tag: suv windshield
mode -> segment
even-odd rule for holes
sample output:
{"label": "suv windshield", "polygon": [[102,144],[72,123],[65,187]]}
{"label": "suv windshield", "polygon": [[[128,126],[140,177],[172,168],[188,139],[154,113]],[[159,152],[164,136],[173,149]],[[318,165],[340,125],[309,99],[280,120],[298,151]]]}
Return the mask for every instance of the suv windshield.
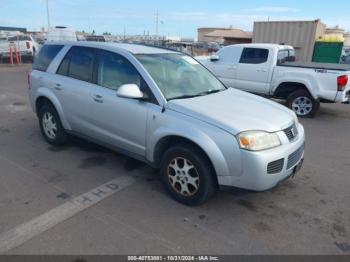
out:
{"label": "suv windshield", "polygon": [[141,54],[135,56],[143,65],[152,77],[167,100],[194,97],[222,91],[226,89],[223,84],[204,67],[191,57],[183,54]]}

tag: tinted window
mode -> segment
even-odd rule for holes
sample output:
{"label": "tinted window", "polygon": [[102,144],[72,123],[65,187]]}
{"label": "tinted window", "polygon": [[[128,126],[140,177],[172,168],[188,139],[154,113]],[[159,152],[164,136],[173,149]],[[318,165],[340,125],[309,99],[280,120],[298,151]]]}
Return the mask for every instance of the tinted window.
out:
{"label": "tinted window", "polygon": [[284,50],[280,50],[278,53],[277,64],[282,64],[286,62],[291,62],[295,61],[295,54],[294,50],[290,50],[286,49]]}
{"label": "tinted window", "polygon": [[98,71],[97,84],[101,86],[116,90],[122,85],[127,84],[135,84],[141,87],[141,78],[138,72],[130,62],[126,59],[118,54],[106,51],[101,51],[99,56]]}
{"label": "tinted window", "polygon": [[64,76],[68,76],[68,69],[70,57],[70,53],[68,53],[64,58],[59,67],[57,71],[57,74],[64,75]]}
{"label": "tinted window", "polygon": [[264,63],[267,61],[269,52],[267,49],[253,48],[244,48],[240,61],[240,63],[251,64],[257,64]]}
{"label": "tinted window", "polygon": [[92,82],[93,76],[93,69],[95,54],[95,49],[91,48],[83,47],[72,47],[66,56],[63,60],[57,72],[59,74],[68,76],[83,81]]}
{"label": "tinted window", "polygon": [[54,58],[63,47],[63,45],[44,45],[40,50],[37,56],[35,57],[33,65],[33,69],[41,71],[46,71],[48,67]]}

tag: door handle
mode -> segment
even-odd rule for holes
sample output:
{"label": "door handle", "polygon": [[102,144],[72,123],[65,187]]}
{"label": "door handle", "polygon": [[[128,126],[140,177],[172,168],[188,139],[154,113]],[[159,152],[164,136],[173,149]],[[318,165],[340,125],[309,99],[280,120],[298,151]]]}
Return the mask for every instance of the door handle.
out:
{"label": "door handle", "polygon": [[227,68],[230,70],[236,70],[238,68],[236,66],[232,66]]}
{"label": "door handle", "polygon": [[62,88],[61,84],[57,83],[54,84],[54,89],[58,90],[58,91],[62,90]]}
{"label": "door handle", "polygon": [[94,101],[99,103],[103,103],[103,97],[100,95],[96,94],[92,96]]}
{"label": "door handle", "polygon": [[257,72],[263,72],[264,73],[268,71],[263,69],[262,69],[258,69]]}

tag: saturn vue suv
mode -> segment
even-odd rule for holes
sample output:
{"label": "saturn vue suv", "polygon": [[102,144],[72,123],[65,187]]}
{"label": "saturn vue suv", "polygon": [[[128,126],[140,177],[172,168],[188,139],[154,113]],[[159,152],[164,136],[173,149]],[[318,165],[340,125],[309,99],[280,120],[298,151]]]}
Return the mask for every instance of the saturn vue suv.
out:
{"label": "saturn vue suv", "polygon": [[48,143],[58,146],[66,143],[70,135],[79,136],[147,163],[159,169],[161,178],[169,194],[178,201],[188,205],[197,205],[206,201],[221,185],[263,191],[273,188],[299,171],[304,160],[304,130],[294,112],[275,102],[241,91],[226,87],[211,73],[193,58],[185,54],[169,50],[139,45],[95,42],[52,42],[44,45],[35,59],[29,78],[29,95],[32,107],[38,117],[41,133]]}

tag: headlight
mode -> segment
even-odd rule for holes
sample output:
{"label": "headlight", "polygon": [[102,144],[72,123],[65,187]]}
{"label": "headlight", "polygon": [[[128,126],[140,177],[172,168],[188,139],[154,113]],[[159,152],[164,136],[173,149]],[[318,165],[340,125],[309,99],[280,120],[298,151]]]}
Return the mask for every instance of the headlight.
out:
{"label": "headlight", "polygon": [[239,142],[241,148],[244,149],[252,151],[259,151],[268,149],[276,147],[281,145],[280,139],[276,133],[270,133],[262,131],[247,131],[241,133],[237,135],[237,138]]}

